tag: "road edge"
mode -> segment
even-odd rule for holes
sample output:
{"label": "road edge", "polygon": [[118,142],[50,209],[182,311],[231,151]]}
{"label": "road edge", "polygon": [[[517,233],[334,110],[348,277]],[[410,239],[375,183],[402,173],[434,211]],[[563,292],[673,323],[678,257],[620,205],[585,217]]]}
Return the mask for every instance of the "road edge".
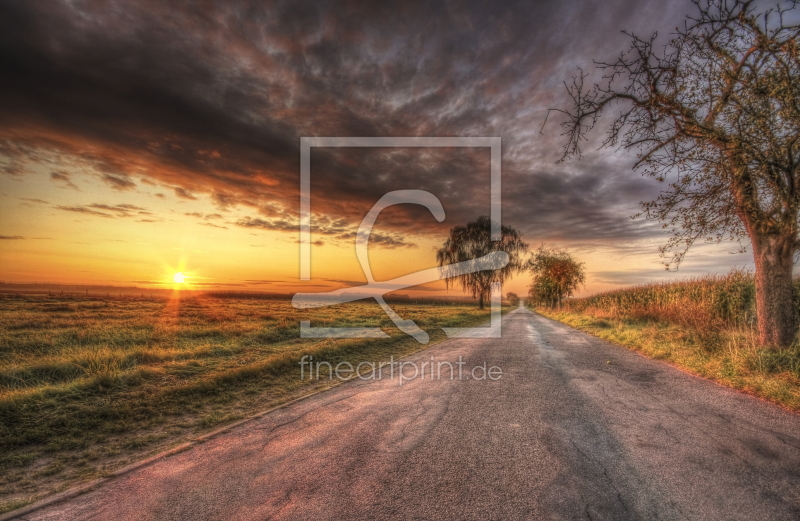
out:
{"label": "road edge", "polygon": [[[46,507],[71,499],[92,491],[119,477],[191,449],[195,446],[234,429],[242,425],[265,416],[276,411],[293,405],[299,402],[330,390],[341,385],[355,380],[357,376],[364,376],[360,374],[343,381],[335,381],[324,387],[272,407],[197,437],[187,442],[111,472],[108,476],[96,479],[44,498],[38,501],[0,515],[0,521],[7,521],[14,520]],[[444,339],[438,342],[432,343],[399,359],[403,360],[433,347],[442,345],[458,339],[458,337]],[[487,320],[472,327],[480,328],[491,321]],[[502,318],[517,310],[512,309],[502,313]]]}

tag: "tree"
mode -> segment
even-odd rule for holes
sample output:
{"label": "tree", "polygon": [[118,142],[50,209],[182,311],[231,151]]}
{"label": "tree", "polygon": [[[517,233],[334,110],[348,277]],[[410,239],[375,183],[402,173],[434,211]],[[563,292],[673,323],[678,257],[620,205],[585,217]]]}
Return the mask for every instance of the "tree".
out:
{"label": "tree", "polygon": [[478,297],[480,310],[484,308],[484,303],[494,282],[503,282],[510,276],[523,268],[523,258],[527,251],[528,245],[522,241],[522,234],[510,226],[501,225],[501,238],[497,241],[491,241],[491,221],[489,217],[481,216],[477,220],[462,226],[453,227],[448,238],[436,255],[439,266],[444,269],[449,265],[480,258],[492,252],[503,251],[508,254],[509,262],[503,267],[499,265],[496,269],[478,271],[445,278],[446,287],[459,283],[463,290],[471,293],[473,297]]}
{"label": "tree", "polygon": [[646,40],[629,33],[633,47],[611,63],[594,62],[603,74],[603,80],[586,89],[583,82],[588,76],[581,71],[567,88],[573,102],[568,110],[552,109],[566,116],[562,124],[567,139],[562,160],[581,154],[580,145],[605,111],[620,104],[622,110],[616,111],[603,145],[637,151],[638,161],[633,168],[668,184],[656,200],[643,203],[644,217],[662,221],[674,234],[661,251],[675,253],[666,266],[678,266],[689,247],[698,239],[712,241],[749,239],[756,266],[756,300],[761,344],[786,347],[794,340],[798,324],[792,301],[792,273],[795,255],[800,249],[798,238],[798,211],[800,207],[800,25],[788,25],[786,13],[797,8],[797,0],[786,2],[772,10],[757,11],[752,0],[694,0],[698,14],[688,17],[683,29],[677,29],[663,50],[655,50],[656,35]]}
{"label": "tree", "polygon": [[568,252],[552,249],[547,249],[542,245],[527,262],[527,266],[532,272],[534,276],[529,291],[529,296],[532,301],[552,307],[560,306],[564,298],[573,296],[580,286],[585,284],[585,272],[584,263],[576,262]]}
{"label": "tree", "polygon": [[509,292],[506,296],[506,298],[511,306],[518,306],[520,301],[520,300],[517,294],[512,292]]}

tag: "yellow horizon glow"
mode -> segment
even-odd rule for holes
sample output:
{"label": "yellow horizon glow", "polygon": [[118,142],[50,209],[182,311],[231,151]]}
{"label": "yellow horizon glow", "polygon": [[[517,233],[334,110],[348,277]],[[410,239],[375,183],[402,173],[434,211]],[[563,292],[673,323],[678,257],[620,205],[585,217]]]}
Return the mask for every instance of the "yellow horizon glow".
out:
{"label": "yellow horizon glow", "polygon": [[[135,189],[123,193],[103,183],[98,177],[73,167],[66,168],[78,190],[55,184],[46,165],[31,164],[23,182],[11,176],[0,176],[0,238],[0,280],[12,284],[57,284],[131,286],[143,289],[260,291],[274,293],[328,291],[367,282],[352,244],[328,238],[312,248],[312,281],[299,281],[299,250],[294,233],[236,226],[257,210],[246,206],[221,207],[210,197],[184,199],[170,195],[171,185],[140,182]],[[653,273],[658,280],[682,279],[686,270],[707,271],[709,264],[728,252],[728,245],[709,245],[702,256],[695,245],[694,255],[685,262],[680,273],[663,272],[658,252],[659,237],[636,240],[639,248],[596,240],[582,248],[582,244],[546,239],[548,245],[566,248],[587,265],[587,287],[578,293],[578,297],[629,285],[603,276],[630,270],[632,279],[638,272]],[[375,280],[386,280],[436,266],[435,253],[446,238],[444,230],[439,237],[411,237],[416,247],[407,249],[385,248],[376,243],[370,246],[369,256]],[[401,290],[396,293],[423,296],[463,296],[459,287],[446,290],[441,281],[420,289]],[[504,284],[503,291],[526,295],[531,274],[522,272]],[[742,264],[752,262],[752,258],[740,257]],[[534,236],[527,240],[535,245],[539,240]]]}

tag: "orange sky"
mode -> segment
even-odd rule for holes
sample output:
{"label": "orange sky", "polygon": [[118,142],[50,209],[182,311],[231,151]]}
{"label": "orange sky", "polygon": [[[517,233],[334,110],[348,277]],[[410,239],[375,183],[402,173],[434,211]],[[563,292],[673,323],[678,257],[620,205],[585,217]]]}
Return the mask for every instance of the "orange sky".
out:
{"label": "orange sky", "polygon": [[[10,283],[44,282],[48,283],[134,285],[144,288],[173,287],[173,273],[180,272],[186,276],[186,288],[276,292],[324,291],[366,282],[356,258],[354,244],[327,242],[312,247],[312,281],[299,282],[299,251],[297,231],[254,230],[235,225],[237,221],[255,214],[251,209],[237,206],[221,207],[204,194],[192,199],[178,197],[171,186],[154,183],[138,183],[137,188],[121,191],[100,180],[95,172],[60,170],[69,181],[53,178],[48,167],[31,164],[26,176],[0,176],[0,233],[4,238],[0,252],[0,277]],[[413,247],[387,249],[374,244],[369,251],[375,279],[384,280],[435,266],[435,251],[446,237],[408,235]],[[640,241],[634,246],[646,252],[627,250],[620,244],[598,253],[597,244],[566,244],[577,257],[586,263],[589,274],[586,294],[620,286],[599,280],[594,274],[608,269],[637,271],[644,260],[654,267],[661,259]],[[419,295],[462,295],[460,289],[445,291],[442,283],[432,283],[425,288],[401,292]],[[504,292],[525,293],[530,275],[523,273],[504,285]],[[687,266],[703,269],[720,251],[690,258]],[[678,278],[684,273],[663,273],[664,278]],[[653,252],[658,243],[651,240],[649,248]],[[374,231],[381,232],[380,220]]]}
{"label": "orange sky", "polygon": [[[236,207],[221,208],[205,196],[189,199],[177,197],[171,186],[140,183],[135,190],[120,191],[99,180],[97,176],[77,171],[63,171],[69,182],[53,178],[48,168],[32,164],[29,173],[22,177],[0,176],[0,232],[4,237],[0,258],[3,279],[9,282],[134,285],[142,287],[172,287],[174,273],[181,272],[186,276],[186,287],[275,292],[322,291],[366,282],[355,255],[354,244],[330,242],[312,247],[312,281],[299,282],[299,258],[298,231],[251,230],[236,225],[236,221],[255,215],[251,209]],[[416,246],[402,249],[371,247],[370,257],[374,276],[382,280],[435,266],[435,250],[445,240],[409,234],[407,238]],[[407,293],[423,294],[444,293],[442,283],[435,283],[429,288]],[[510,288],[524,291],[524,281],[516,281]],[[374,231],[381,232],[379,222]]]}

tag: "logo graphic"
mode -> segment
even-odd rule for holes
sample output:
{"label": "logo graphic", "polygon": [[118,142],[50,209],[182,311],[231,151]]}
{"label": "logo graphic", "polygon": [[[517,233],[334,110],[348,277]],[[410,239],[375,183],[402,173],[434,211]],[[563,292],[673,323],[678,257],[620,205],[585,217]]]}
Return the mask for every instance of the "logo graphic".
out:
{"label": "logo graphic", "polygon": [[[362,220],[356,236],[356,251],[358,260],[367,279],[367,284],[328,292],[295,294],[292,300],[293,306],[298,309],[317,308],[359,300],[369,297],[374,298],[397,327],[424,345],[429,341],[429,335],[410,320],[402,319],[384,300],[384,294],[422,284],[479,271],[500,269],[510,261],[506,252],[497,251],[476,259],[421,271],[386,281],[375,281],[368,259],[368,242],[373,225],[382,210],[395,204],[418,204],[426,207],[438,222],[442,222],[446,216],[440,200],[431,192],[410,189],[390,192],[381,197]],[[326,137],[302,137],[301,144],[300,280],[310,280],[311,241],[310,220],[310,147],[491,147],[491,240],[500,240],[500,137],[436,137],[402,138],[375,137],[370,138]],[[491,295],[491,319],[489,328],[442,328],[448,337],[475,338],[499,338],[501,331],[500,303],[502,290],[500,283],[493,283]],[[300,321],[301,338],[389,338],[380,328],[310,327],[310,321]]]}

